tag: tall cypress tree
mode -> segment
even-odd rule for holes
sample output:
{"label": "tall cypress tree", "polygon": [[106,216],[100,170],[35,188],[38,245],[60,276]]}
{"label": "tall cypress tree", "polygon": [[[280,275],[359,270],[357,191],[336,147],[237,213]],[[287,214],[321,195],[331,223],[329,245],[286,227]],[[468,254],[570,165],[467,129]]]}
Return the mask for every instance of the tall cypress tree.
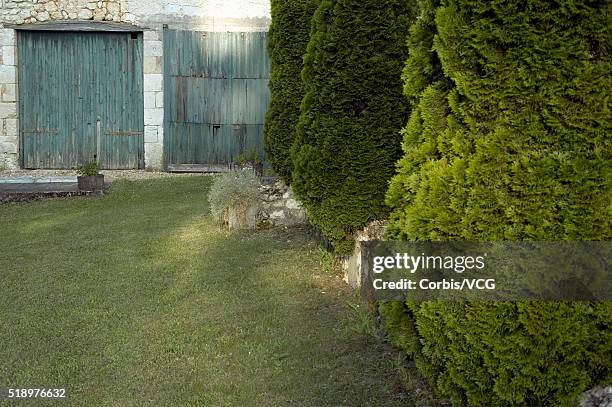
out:
{"label": "tall cypress tree", "polygon": [[408,106],[402,94],[401,72],[408,50],[406,39],[415,8],[412,0],[390,0],[382,2],[373,0],[323,0],[315,14],[311,38],[307,51],[302,77],[306,86],[293,154],[294,163],[293,184],[295,191],[306,207],[310,218],[336,246],[339,252],[351,250],[351,233],[364,226],[370,221],[384,217],[387,213],[384,196],[396,162],[400,155],[401,136],[399,132],[408,116]]}
{"label": "tall cypress tree", "polygon": [[303,66],[303,59],[309,39],[312,17],[318,5],[319,0],[271,0],[271,11],[272,21],[270,26],[268,47],[271,63],[271,76],[270,80],[271,102],[266,117],[264,131],[265,147],[268,160],[277,173],[289,183],[293,169],[290,153],[295,134],[295,129],[300,113],[300,104],[305,92],[301,78],[301,73]]}
{"label": "tall cypress tree", "polygon": [[[419,94],[430,58],[408,66],[405,76],[415,108],[405,133],[405,155],[389,192],[388,202],[394,206],[390,229],[391,237],[414,240],[610,240],[612,232],[609,210],[611,192],[612,122],[607,101],[612,89],[610,2],[582,0],[570,2],[488,0],[447,0],[435,11],[435,37],[423,36],[423,49],[434,49],[451,87],[434,80]],[[473,406],[573,405],[577,396],[590,386],[610,382],[611,365],[609,334],[612,324],[612,303],[481,303],[475,302],[455,303],[429,302],[420,304],[390,304],[384,309],[394,341],[412,352],[421,352],[421,367],[446,395],[454,396]],[[418,340],[407,340],[417,330]]]}
{"label": "tall cypress tree", "polygon": [[[609,134],[612,127],[606,96],[612,86],[609,50],[612,38],[609,22],[610,13],[605,1],[580,1],[572,6],[545,2],[453,0],[438,10],[436,21],[437,36],[433,46],[453,87],[436,101],[435,91],[422,94],[418,102],[425,109],[405,131],[411,134],[407,147],[414,148],[425,142],[432,145],[431,154],[438,159],[409,169],[393,183],[405,183],[410,176],[426,177],[414,191],[399,185],[389,200],[396,208],[395,219],[403,218],[404,224],[391,225],[406,239],[473,239],[477,240],[570,239],[601,239],[610,237],[611,230],[608,212],[610,185],[611,140]],[[438,124],[431,136],[426,136],[427,126],[412,133],[411,128],[424,125],[424,119],[437,117]],[[413,73],[404,73],[409,82],[423,76],[422,72],[415,68]],[[404,165],[414,167],[414,160],[403,160]],[[402,195],[410,198],[402,203],[397,200]],[[413,142],[414,137],[422,137],[417,143]]]}

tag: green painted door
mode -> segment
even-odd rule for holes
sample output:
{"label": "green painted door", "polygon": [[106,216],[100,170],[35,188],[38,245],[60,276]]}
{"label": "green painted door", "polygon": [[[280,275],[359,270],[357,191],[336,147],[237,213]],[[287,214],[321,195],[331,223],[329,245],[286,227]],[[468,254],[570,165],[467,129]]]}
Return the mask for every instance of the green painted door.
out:
{"label": "green painted door", "polygon": [[240,153],[255,150],[264,158],[263,137],[263,125],[270,98],[268,86],[269,74],[269,62],[267,50],[267,33],[222,33],[164,30],[164,101],[165,111],[164,148],[166,164],[169,170],[176,169],[182,165],[203,167],[210,170],[222,170],[232,164]]}
{"label": "green painted door", "polygon": [[72,168],[98,159],[103,169],[132,169],[144,167],[144,123],[142,33],[95,32],[20,31],[18,38],[21,161],[24,168]]}

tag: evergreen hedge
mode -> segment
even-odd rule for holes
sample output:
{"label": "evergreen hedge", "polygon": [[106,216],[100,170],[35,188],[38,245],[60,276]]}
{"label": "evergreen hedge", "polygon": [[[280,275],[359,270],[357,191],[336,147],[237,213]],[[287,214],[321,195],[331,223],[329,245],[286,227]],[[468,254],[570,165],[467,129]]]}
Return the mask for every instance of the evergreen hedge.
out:
{"label": "evergreen hedge", "polygon": [[290,153],[295,134],[295,129],[300,113],[300,105],[304,94],[304,90],[301,78],[301,72],[303,65],[303,59],[309,39],[312,17],[318,4],[318,0],[271,0],[271,7],[272,20],[269,32],[268,48],[271,62],[271,76],[269,85],[271,93],[271,101],[266,116],[264,131],[265,148],[268,160],[274,169],[286,182],[290,184],[293,168]]}
{"label": "evergreen hedge", "polygon": [[302,77],[306,88],[292,156],[294,161],[293,188],[307,209],[310,221],[319,226],[324,234],[341,254],[352,249],[351,234],[373,220],[385,217],[389,211],[383,201],[388,182],[393,174],[395,163],[401,154],[401,136],[399,132],[408,117],[408,107],[402,93],[401,73],[407,54],[406,36],[416,8],[411,0],[323,0],[313,18],[313,29],[307,50]]}
{"label": "evergreen hedge", "polygon": [[[612,146],[612,122],[608,102],[612,89],[611,27],[609,2],[579,0],[574,2],[447,0],[441,6],[434,1],[420,1],[421,16],[410,32],[411,52],[405,73],[405,90],[414,110],[404,132],[403,157],[386,199],[393,208],[388,237],[406,240],[610,240],[612,233],[610,213]],[[577,396],[589,387],[612,381],[612,303],[540,302],[494,303],[385,303],[381,308],[391,340],[416,358],[417,366],[444,394],[474,406],[572,406]]]}

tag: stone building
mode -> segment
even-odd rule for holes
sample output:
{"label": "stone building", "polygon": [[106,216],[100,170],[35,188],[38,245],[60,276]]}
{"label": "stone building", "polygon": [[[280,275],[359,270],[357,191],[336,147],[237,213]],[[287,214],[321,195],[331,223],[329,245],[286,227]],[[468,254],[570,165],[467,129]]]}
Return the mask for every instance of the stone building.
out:
{"label": "stone building", "polygon": [[269,70],[265,43],[270,20],[269,0],[0,0],[0,168],[70,168],[96,158],[105,168],[138,168],[169,169],[197,165],[205,168],[226,166],[247,149],[263,154],[262,143],[263,116],[267,108]]}

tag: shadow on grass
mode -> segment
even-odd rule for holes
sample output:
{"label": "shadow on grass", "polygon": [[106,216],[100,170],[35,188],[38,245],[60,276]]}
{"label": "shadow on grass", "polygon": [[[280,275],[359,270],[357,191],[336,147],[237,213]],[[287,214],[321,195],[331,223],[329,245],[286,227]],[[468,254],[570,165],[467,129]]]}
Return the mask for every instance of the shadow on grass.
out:
{"label": "shadow on grass", "polygon": [[117,184],[111,194],[100,199],[82,198],[0,206],[0,225],[11,232],[1,235],[0,276],[2,287],[0,298],[0,358],[0,382],[15,386],[67,386],[71,405],[285,405],[308,406],[345,405],[400,405],[391,388],[396,384],[387,357],[383,356],[379,345],[338,327],[347,313],[344,294],[332,293],[322,280],[317,248],[297,233],[275,231],[229,234],[216,227],[207,215],[206,195],[210,177]]}

